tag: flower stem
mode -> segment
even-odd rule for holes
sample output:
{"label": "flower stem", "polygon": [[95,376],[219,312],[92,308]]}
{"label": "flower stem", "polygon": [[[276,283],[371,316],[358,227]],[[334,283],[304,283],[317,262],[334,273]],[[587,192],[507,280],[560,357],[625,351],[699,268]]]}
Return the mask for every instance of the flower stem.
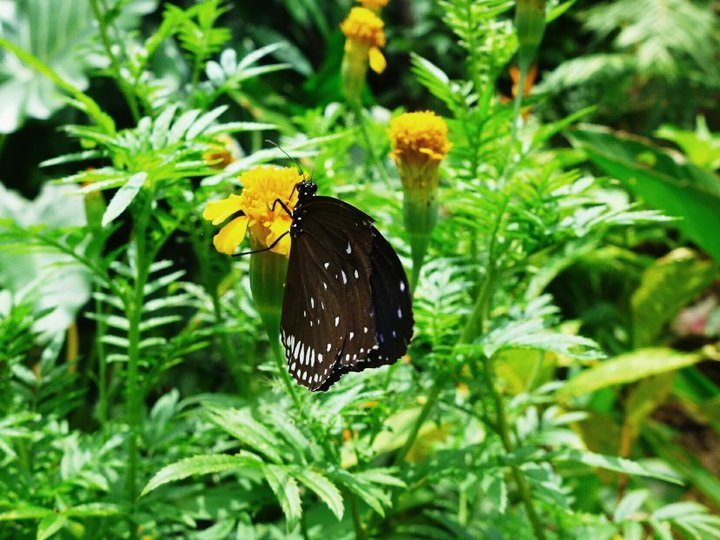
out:
{"label": "flower stem", "polygon": [[375,152],[369,134],[367,126],[367,122],[360,103],[352,100],[349,102],[353,111],[356,121],[360,128],[364,143],[364,145],[370,157],[370,160],[385,185],[390,185],[390,179],[384,165]]}
{"label": "flower stem", "polygon": [[273,357],[276,363],[277,367],[286,387],[287,392],[291,397],[298,411],[304,416],[302,402],[297,392],[296,385],[291,379],[286,365],[285,364],[285,358],[280,346],[280,342],[279,339],[271,339],[271,346]]}
{"label": "flower stem", "polygon": [[501,190],[506,181],[512,160],[514,148],[517,140],[518,130],[518,126],[523,98],[525,82],[529,66],[524,63],[520,63],[520,72],[518,84],[518,89],[514,101],[514,108],[511,129],[510,138],[507,149],[501,176],[500,175],[499,184]]}
{"label": "flower stem", "polygon": [[137,538],[137,528],[134,520],[137,497],[137,481],[139,461],[139,442],[142,419],[142,407],[143,401],[139,370],[141,332],[140,328],[143,314],[143,304],[150,263],[147,259],[146,246],[147,225],[151,208],[152,195],[148,193],[144,202],[136,215],[134,230],[135,264],[135,276],[133,288],[126,303],[128,318],[128,359],[126,379],[126,415],[129,428],[128,441],[128,466],[126,480],[126,496],[129,507],[129,514],[130,538]]}

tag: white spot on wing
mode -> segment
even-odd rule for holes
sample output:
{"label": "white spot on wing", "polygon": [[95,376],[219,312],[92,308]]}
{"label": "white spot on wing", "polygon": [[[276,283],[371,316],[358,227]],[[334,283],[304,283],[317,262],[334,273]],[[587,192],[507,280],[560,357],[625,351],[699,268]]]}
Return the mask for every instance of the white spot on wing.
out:
{"label": "white spot on wing", "polygon": [[354,332],[350,332],[349,335],[349,340],[352,340],[354,336]]}
{"label": "white spot on wing", "polygon": [[405,285],[404,281],[401,281],[400,284],[400,291],[403,292],[405,291]]}
{"label": "white spot on wing", "polygon": [[329,262],[325,262],[324,265],[325,269],[328,269],[330,264]]}
{"label": "white spot on wing", "polygon": [[355,279],[359,279],[359,274],[357,269],[354,270],[354,275]]}
{"label": "white spot on wing", "polygon": [[310,298],[310,302],[311,308],[313,308],[314,310],[315,305],[314,298],[312,297]]}
{"label": "white spot on wing", "polygon": [[344,285],[345,284],[347,284],[347,277],[344,271],[341,270],[342,277]]}
{"label": "white spot on wing", "polygon": [[336,316],[335,321],[335,326],[338,327],[339,325],[340,317],[338,316]]}
{"label": "white spot on wing", "polygon": [[330,351],[332,347],[331,343],[328,343],[327,346],[327,352],[329,352]]}
{"label": "white spot on wing", "polygon": [[401,319],[402,319],[402,312],[401,308],[398,308],[397,315],[398,313],[398,318]]}
{"label": "white spot on wing", "polygon": [[352,250],[350,243],[349,241],[346,249],[346,253],[349,254],[353,251]]}

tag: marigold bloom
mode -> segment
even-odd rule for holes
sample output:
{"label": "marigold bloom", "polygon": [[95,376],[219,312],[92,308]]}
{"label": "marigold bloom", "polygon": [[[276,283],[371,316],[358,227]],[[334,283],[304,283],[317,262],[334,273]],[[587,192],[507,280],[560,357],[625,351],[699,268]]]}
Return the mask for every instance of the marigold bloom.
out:
{"label": "marigold bloom", "polygon": [[438,171],[439,164],[446,156],[451,146],[448,137],[448,129],[444,120],[430,111],[404,113],[392,120],[389,130],[392,144],[391,157],[399,168],[404,187],[411,190],[436,188],[439,180]]}
{"label": "marigold bloom", "polygon": [[259,166],[244,173],[239,177],[244,189],[240,195],[232,194],[225,199],[209,202],[203,213],[203,217],[217,226],[232,216],[238,215],[225,225],[213,239],[214,246],[220,253],[233,254],[244,238],[249,227],[252,249],[263,249],[268,247],[284,234],[286,235],[270,251],[286,256],[290,255],[290,237],[287,233],[291,224],[291,218],[283,207],[274,201],[280,199],[291,212],[297,201],[295,185],[303,179],[297,169],[291,167]]}
{"label": "marigold bloom", "polygon": [[410,240],[413,261],[412,288],[416,285],[432,231],[437,221],[438,207],[436,200],[439,184],[439,164],[446,157],[451,145],[448,139],[448,129],[444,120],[430,111],[402,114],[391,121],[389,132],[392,144],[391,156],[399,170],[404,191],[404,221]]}
{"label": "marigold bloom", "polygon": [[347,18],[341,24],[341,29],[347,38],[345,48],[346,54],[362,54],[369,63],[371,69],[377,73],[382,73],[387,65],[380,49],[386,45],[386,38],[384,32],[384,22],[374,13],[369,9],[361,7],[354,7]]}
{"label": "marigold bloom", "polygon": [[386,67],[386,61],[380,49],[385,46],[384,22],[371,10],[363,7],[354,7],[340,26],[346,37],[342,69],[344,88],[347,97],[354,101],[359,100],[360,92],[364,83],[368,65],[376,73],[382,73]]}
{"label": "marigold bloom", "polygon": [[375,12],[379,12],[383,8],[389,3],[389,0],[356,0],[366,8],[371,10]]}

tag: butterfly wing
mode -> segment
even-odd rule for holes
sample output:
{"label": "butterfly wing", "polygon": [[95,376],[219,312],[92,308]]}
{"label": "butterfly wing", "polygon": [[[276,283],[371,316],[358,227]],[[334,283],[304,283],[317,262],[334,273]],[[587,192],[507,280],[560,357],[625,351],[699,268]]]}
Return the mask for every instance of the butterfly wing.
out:
{"label": "butterfly wing", "polygon": [[377,229],[372,227],[372,245],[370,255],[371,270],[370,275],[370,283],[372,295],[373,317],[373,328],[377,345],[371,351],[366,360],[352,367],[347,371],[359,371],[366,368],[373,368],[393,363],[405,354],[413,332],[414,320],[412,312],[412,304],[408,281],[402,264],[393,248]]}
{"label": "butterfly wing", "polygon": [[281,323],[281,334],[290,373],[301,384],[312,390],[326,390],[339,376],[343,370],[363,360],[377,344],[373,330],[371,277],[372,219],[361,211],[339,200],[328,197],[314,197],[297,208],[294,214],[291,245]]}

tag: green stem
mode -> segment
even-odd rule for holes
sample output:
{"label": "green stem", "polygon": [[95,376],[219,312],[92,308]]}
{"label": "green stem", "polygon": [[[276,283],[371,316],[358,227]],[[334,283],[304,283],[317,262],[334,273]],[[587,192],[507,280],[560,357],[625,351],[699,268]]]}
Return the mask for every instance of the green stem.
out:
{"label": "green stem", "polygon": [[[485,367],[485,373],[488,387],[496,409],[497,417],[496,425],[504,448],[507,453],[514,452],[514,446],[511,439],[509,426],[502,396],[498,393],[494,383],[494,372],[491,358],[485,358],[483,363]],[[530,492],[530,487],[521,469],[518,465],[510,465],[511,471],[517,485],[520,496],[529,518],[536,538],[540,540],[545,540],[545,535],[542,523],[535,509]]]}
{"label": "green stem", "polygon": [[128,85],[126,79],[122,76],[119,63],[112,51],[112,46],[105,21],[98,4],[98,0],[90,0],[91,9],[98,25],[101,40],[106,53],[110,61],[114,77],[129,106],[133,118],[136,123],[140,120],[139,110],[137,100],[132,90]]}
{"label": "green stem", "polygon": [[144,289],[147,282],[150,263],[146,258],[146,235],[152,196],[149,192],[135,221],[134,233],[135,255],[135,282],[127,306],[129,326],[128,331],[128,358],[126,388],[126,412],[129,429],[128,450],[128,467],[126,481],[126,496],[129,506],[130,538],[137,538],[137,528],[134,520],[137,497],[137,481],[139,461],[139,442],[142,419],[142,406],[143,402],[139,371],[141,333],[140,328],[143,312]]}
{"label": "green stem", "polygon": [[499,186],[501,190],[505,183],[512,161],[513,152],[517,139],[518,126],[523,98],[525,80],[529,66],[522,62],[520,66],[520,73],[517,92],[514,98],[514,107],[510,137],[504,162],[502,173],[499,180]]}
{"label": "green stem", "polygon": [[107,420],[108,403],[107,382],[107,362],[104,345],[102,338],[105,334],[106,328],[103,318],[103,306],[102,302],[96,299],[95,302],[95,311],[99,316],[97,323],[95,344],[98,363],[98,410],[97,414],[99,423],[103,426]]}
{"label": "green stem", "polygon": [[[482,332],[486,316],[489,310],[495,282],[496,272],[495,249],[498,232],[503,219],[508,200],[507,197],[499,211],[491,237],[489,249],[489,258],[486,278],[482,286],[467,324],[452,353],[454,355],[459,345],[471,342]],[[396,465],[401,463],[414,443],[419,431],[435,404],[440,394],[440,381],[444,378],[436,371],[428,399],[411,429],[405,442],[395,460]]]}
{"label": "green stem", "polygon": [[360,128],[364,143],[364,145],[370,157],[371,162],[384,183],[388,186],[392,183],[382,162],[374,151],[374,147],[370,138],[365,117],[363,113],[361,105],[357,102],[351,101],[350,104],[357,122]]}
{"label": "green stem", "polygon": [[[198,226],[189,226],[188,232],[198,263],[202,282],[205,289],[211,298],[215,323],[220,327],[223,323],[223,313],[217,286],[213,283],[210,266],[208,259],[208,249],[201,239],[202,225]],[[216,336],[222,353],[226,362],[229,366],[239,393],[243,396],[249,396],[250,392],[247,374],[243,373],[238,362],[234,361],[235,356],[228,334],[223,332]]]}
{"label": "green stem", "polygon": [[365,535],[365,531],[363,527],[361,516],[360,517],[359,505],[357,497],[354,493],[348,493],[348,497],[350,501],[352,517],[355,533],[356,540],[364,540],[366,536]]}
{"label": "green stem", "polygon": [[399,466],[405,459],[410,450],[414,444],[418,434],[438,399],[440,393],[441,387],[438,383],[440,377],[436,377],[433,382],[430,392],[424,405],[414,423],[403,446],[395,456],[394,465]]}
{"label": "green stem", "polygon": [[302,403],[296,389],[296,384],[292,381],[285,363],[285,357],[281,349],[279,339],[271,339],[271,345],[273,357],[277,365],[278,370],[285,384],[287,392],[291,396],[296,408],[304,418],[304,415]]}

